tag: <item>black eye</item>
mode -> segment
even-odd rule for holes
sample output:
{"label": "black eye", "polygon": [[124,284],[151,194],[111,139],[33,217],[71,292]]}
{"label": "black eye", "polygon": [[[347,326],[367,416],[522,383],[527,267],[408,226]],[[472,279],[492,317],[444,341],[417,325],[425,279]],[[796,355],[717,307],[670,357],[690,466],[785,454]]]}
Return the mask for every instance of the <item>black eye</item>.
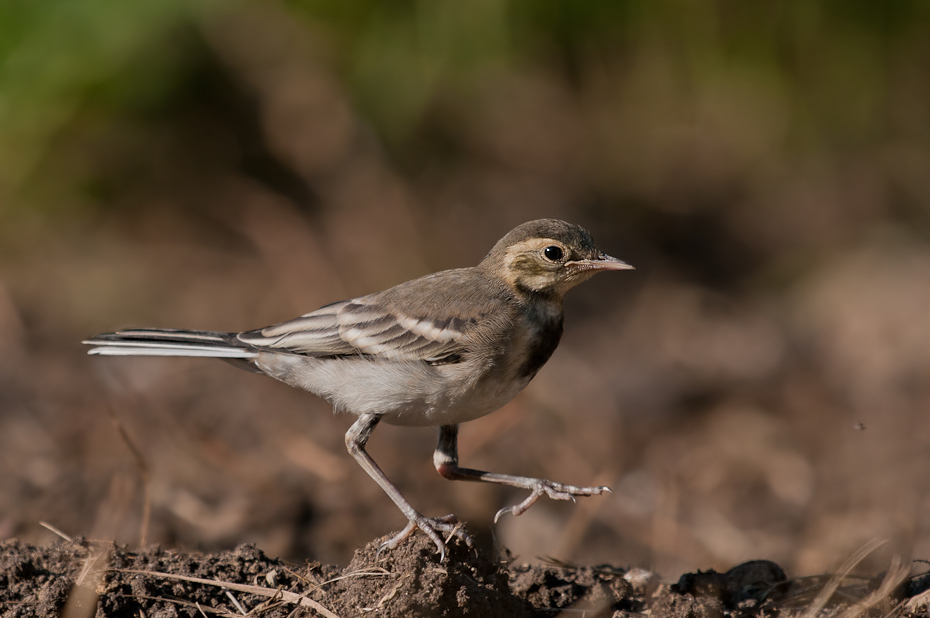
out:
{"label": "black eye", "polygon": [[559,261],[563,256],[563,252],[561,248],[557,246],[549,246],[544,249],[544,254],[546,258],[552,261]]}

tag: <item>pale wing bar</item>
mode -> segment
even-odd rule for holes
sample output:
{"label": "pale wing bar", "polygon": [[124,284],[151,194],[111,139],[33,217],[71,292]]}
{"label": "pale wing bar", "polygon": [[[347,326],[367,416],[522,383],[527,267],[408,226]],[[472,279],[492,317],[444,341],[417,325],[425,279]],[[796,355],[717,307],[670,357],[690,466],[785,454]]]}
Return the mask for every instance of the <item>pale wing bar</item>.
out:
{"label": "pale wing bar", "polygon": [[462,354],[465,350],[460,342],[466,322],[458,319],[436,320],[412,318],[387,311],[382,305],[351,301],[326,307],[291,321],[257,331],[240,334],[238,339],[252,346],[314,356],[369,354],[389,359],[433,362]]}

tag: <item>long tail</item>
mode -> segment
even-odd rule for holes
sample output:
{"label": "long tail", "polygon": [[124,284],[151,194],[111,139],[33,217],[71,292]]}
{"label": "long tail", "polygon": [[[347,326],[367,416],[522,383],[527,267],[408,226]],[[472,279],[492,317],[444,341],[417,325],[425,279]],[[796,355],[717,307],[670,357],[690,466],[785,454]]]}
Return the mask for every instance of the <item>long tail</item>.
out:
{"label": "long tail", "polygon": [[163,356],[208,357],[230,359],[250,359],[256,356],[258,352],[254,348],[237,339],[236,334],[219,332],[164,329],[136,329],[100,334],[82,343],[95,346],[89,350],[88,354],[128,356]]}

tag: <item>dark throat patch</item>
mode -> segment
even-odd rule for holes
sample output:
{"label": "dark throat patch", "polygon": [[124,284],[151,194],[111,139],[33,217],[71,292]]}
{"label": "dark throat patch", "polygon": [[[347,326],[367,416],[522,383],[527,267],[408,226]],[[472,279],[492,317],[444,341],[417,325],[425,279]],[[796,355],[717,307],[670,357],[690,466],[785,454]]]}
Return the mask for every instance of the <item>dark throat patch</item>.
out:
{"label": "dark throat patch", "polygon": [[531,379],[549,359],[558,345],[563,331],[563,315],[560,311],[554,314],[534,316],[530,323],[530,327],[533,334],[528,341],[526,356],[518,371],[518,378]]}

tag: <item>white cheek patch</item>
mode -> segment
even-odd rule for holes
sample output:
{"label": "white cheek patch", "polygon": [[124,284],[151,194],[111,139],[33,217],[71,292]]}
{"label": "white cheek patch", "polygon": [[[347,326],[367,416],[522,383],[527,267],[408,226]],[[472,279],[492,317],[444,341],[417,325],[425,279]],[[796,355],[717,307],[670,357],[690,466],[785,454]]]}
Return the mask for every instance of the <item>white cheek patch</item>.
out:
{"label": "white cheek patch", "polygon": [[[508,248],[504,258],[504,267],[503,274],[504,278],[511,286],[516,285],[519,279],[514,264],[519,256],[536,251],[541,251],[546,247],[552,245],[563,246],[560,242],[553,239],[543,238],[532,238],[515,244]],[[544,284],[546,280],[540,280],[540,284]]]}

